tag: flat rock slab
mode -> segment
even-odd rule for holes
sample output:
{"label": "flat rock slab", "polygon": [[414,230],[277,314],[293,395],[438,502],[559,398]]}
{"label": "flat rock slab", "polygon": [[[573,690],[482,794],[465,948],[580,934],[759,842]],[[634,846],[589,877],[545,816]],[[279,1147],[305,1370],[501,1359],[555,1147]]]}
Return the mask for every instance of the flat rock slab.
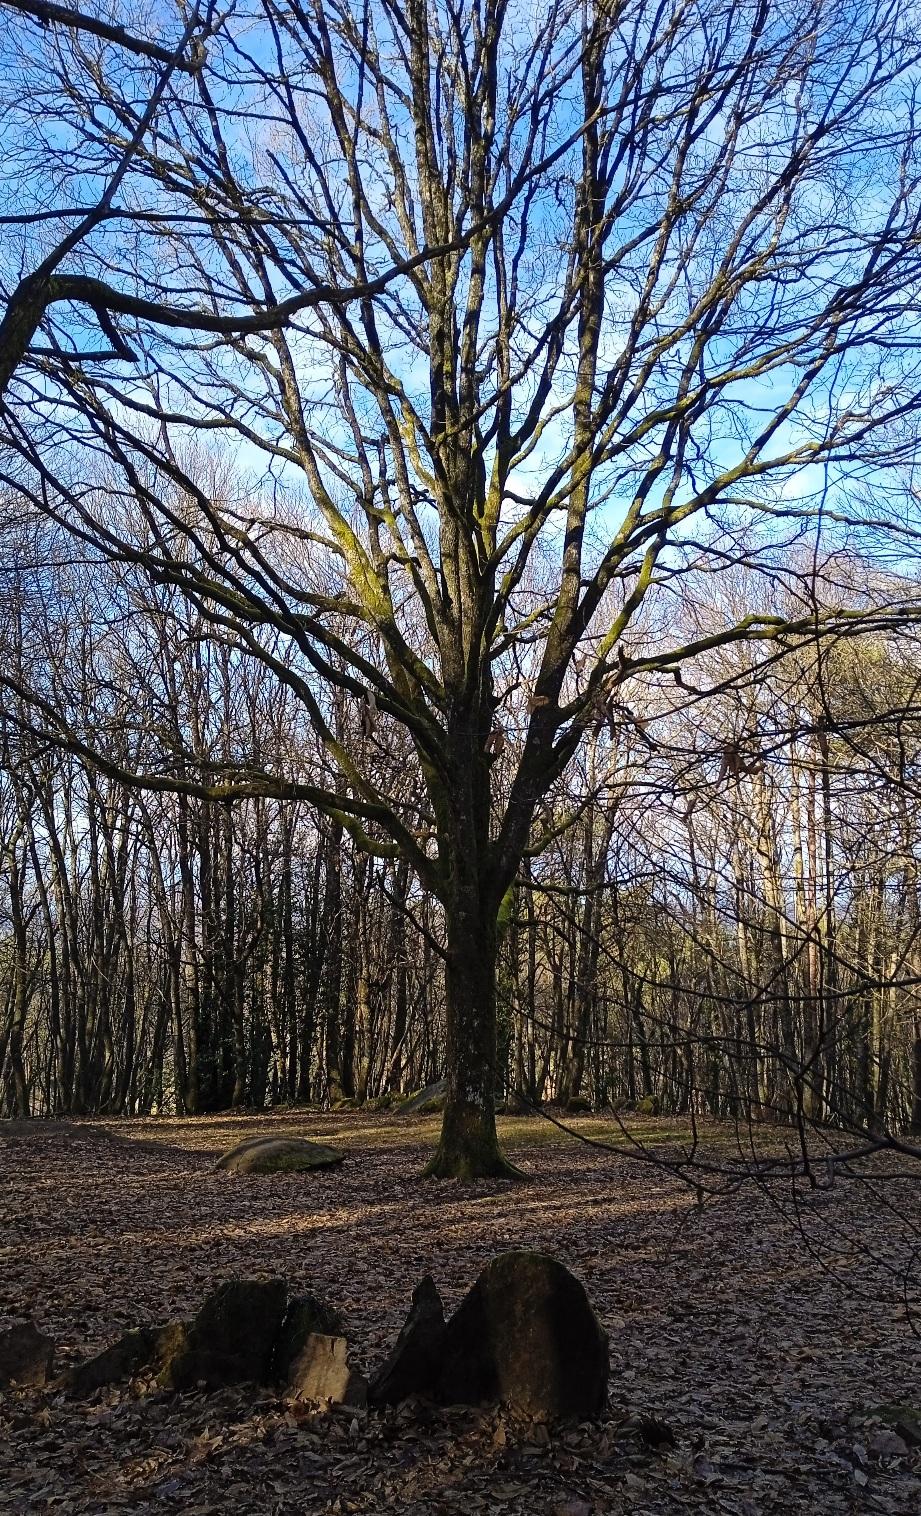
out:
{"label": "flat rock slab", "polygon": [[363,1405],[367,1397],[367,1382],[349,1367],[347,1341],[344,1337],[315,1333],[309,1335],[290,1366],[287,1389],[288,1394],[302,1399],[348,1405]]}
{"label": "flat rock slab", "polygon": [[257,1137],[244,1140],[224,1154],[215,1166],[216,1170],[248,1174],[299,1172],[328,1169],[340,1165],[344,1160],[345,1154],[334,1148],[298,1137]]}
{"label": "flat rock slab", "polygon": [[317,1334],[334,1336],[338,1334],[342,1324],[341,1314],[314,1295],[294,1296],[289,1302],[274,1347],[271,1368],[271,1377],[273,1382],[285,1383],[288,1379],[292,1365],[302,1350],[309,1336]]}
{"label": "flat rock slab", "polygon": [[0,1386],[12,1384],[27,1386],[39,1386],[45,1384],[51,1375],[55,1346],[54,1340],[39,1330],[31,1320],[13,1326],[0,1333]]}

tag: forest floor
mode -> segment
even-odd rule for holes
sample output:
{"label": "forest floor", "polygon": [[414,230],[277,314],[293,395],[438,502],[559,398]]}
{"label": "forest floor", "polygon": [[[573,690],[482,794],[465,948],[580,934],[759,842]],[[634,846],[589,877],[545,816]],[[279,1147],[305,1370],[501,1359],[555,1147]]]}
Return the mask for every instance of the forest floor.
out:
{"label": "forest floor", "polygon": [[[28,1314],[56,1338],[63,1367],[131,1327],[193,1313],[208,1290],[230,1275],[284,1274],[292,1291],[313,1291],[342,1310],[353,1361],[366,1370],[379,1363],[402,1323],[414,1284],[429,1271],[452,1309],[491,1254],[533,1246],[563,1259],[584,1281],[611,1341],[610,1410],[603,1424],[562,1429],[517,1421],[498,1410],[312,1411],[252,1389],[179,1395],[120,1387],[80,1402],[52,1389],[0,1394],[0,1513],[180,1513],[184,1516],[309,1516],[313,1513],[365,1513],[369,1516],[669,1516],[690,1511],[715,1516],[863,1512],[910,1516],[921,1511],[921,1310],[908,1286],[921,1228],[921,1176],[848,1181],[792,1199],[788,1181],[703,1204],[666,1169],[621,1158],[568,1137],[538,1118],[505,1121],[505,1146],[531,1179],[523,1186],[418,1180],[438,1124],[431,1119],[295,1111],[267,1115],[125,1122],[0,1124],[0,1320]],[[268,1130],[331,1138],[348,1151],[341,1169],[311,1175],[243,1176],[211,1172],[216,1156],[238,1139]],[[663,1155],[683,1131],[674,1123],[630,1118],[631,1131]],[[675,1445],[650,1448],[641,1437],[644,1413],[669,1424]],[[732,1156],[733,1132],[712,1126],[703,1133],[707,1156]],[[570,1123],[584,1136],[605,1137],[602,1123],[582,1117]]]}

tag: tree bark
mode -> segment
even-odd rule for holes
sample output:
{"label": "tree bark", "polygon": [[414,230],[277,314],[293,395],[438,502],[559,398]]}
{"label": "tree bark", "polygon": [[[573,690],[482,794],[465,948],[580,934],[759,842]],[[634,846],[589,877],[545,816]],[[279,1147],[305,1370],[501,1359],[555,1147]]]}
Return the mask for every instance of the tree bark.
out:
{"label": "tree bark", "polygon": [[499,1147],[495,1121],[496,999],[497,928],[495,914],[472,889],[459,893],[446,910],[447,953],[445,979],[446,1015],[447,1094],[439,1145],[425,1172],[428,1177],[467,1179],[523,1177],[503,1156]]}

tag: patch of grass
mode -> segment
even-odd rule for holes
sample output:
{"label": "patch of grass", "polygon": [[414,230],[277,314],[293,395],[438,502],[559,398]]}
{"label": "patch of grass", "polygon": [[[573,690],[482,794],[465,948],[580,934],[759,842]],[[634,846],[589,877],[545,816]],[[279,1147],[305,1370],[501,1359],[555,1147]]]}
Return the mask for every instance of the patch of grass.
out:
{"label": "patch of grass", "polygon": [[[436,1146],[441,1132],[441,1113],[424,1113],[402,1116],[396,1111],[378,1111],[365,1108],[330,1112],[314,1108],[284,1108],[256,1113],[223,1113],[202,1117],[168,1117],[106,1123],[108,1132],[97,1126],[100,1136],[115,1137],[124,1145],[164,1149],[169,1146],[185,1152],[219,1153],[249,1138],[302,1137],[353,1152],[387,1152]],[[623,1126],[604,1115],[554,1115],[553,1121],[539,1114],[527,1116],[499,1115],[497,1124],[501,1145],[522,1155],[532,1151],[580,1146],[578,1136],[629,1150],[631,1137],[646,1147],[672,1146],[686,1142],[691,1134],[689,1124],[684,1118],[644,1117],[631,1113],[624,1115]],[[74,1132],[82,1134],[92,1130],[91,1123],[74,1124]]]}
{"label": "patch of grass", "polygon": [[[621,1147],[630,1144],[624,1130],[644,1145],[672,1144],[684,1141],[688,1135],[687,1122],[626,1120],[623,1129],[615,1122],[599,1117],[563,1117],[563,1127],[540,1117],[499,1116],[496,1120],[500,1141],[504,1146],[520,1149],[561,1147],[579,1140],[564,1128],[570,1126],[580,1135]],[[308,1134],[312,1140],[323,1141],[345,1148],[359,1147],[374,1150],[436,1143],[441,1129],[441,1115],[437,1114],[410,1118],[354,1123],[344,1120],[334,1127],[324,1122],[322,1129],[312,1130]]]}
{"label": "patch of grass", "polygon": [[[526,1147],[560,1146],[577,1141],[579,1136],[621,1147],[629,1144],[629,1138],[633,1137],[639,1142],[650,1145],[683,1141],[688,1135],[687,1123],[677,1120],[672,1123],[657,1121],[652,1124],[640,1121],[626,1120],[622,1127],[604,1117],[562,1116],[562,1126],[539,1117],[528,1118],[499,1117],[497,1124],[501,1140],[512,1145]],[[571,1127],[578,1136],[574,1136],[566,1127]]]}
{"label": "patch of grass", "polygon": [[436,1143],[441,1129],[441,1114],[404,1120],[398,1120],[352,1123],[345,1122],[341,1125],[309,1133],[311,1140],[327,1142],[341,1148],[358,1147],[373,1149],[415,1146],[428,1142]]}

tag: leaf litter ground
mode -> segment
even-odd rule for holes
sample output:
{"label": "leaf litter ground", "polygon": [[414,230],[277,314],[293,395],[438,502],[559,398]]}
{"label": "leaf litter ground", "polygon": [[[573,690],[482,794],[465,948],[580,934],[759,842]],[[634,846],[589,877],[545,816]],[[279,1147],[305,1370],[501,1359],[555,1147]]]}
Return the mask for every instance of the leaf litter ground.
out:
{"label": "leaf litter ground", "polygon": [[[57,1339],[62,1367],[132,1327],[193,1313],[209,1288],[230,1275],[284,1274],[292,1292],[314,1291],[342,1310],[354,1362],[367,1371],[380,1361],[403,1321],[414,1283],[431,1271],[450,1309],[494,1252],[537,1247],[563,1259],[584,1281],[612,1342],[610,1412],[601,1425],[560,1428],[522,1421],[500,1410],[317,1411],[250,1388],[177,1397],[136,1382],[78,1402],[53,1389],[0,1393],[0,1512],[296,1516],[316,1512],[412,1516],[671,1516],[682,1511],[731,1516],[818,1512],[912,1516],[921,1511],[921,1350],[912,1271],[921,1230],[921,1177],[843,1181],[793,1202],[788,1181],[703,1204],[666,1169],[627,1161],[558,1133],[539,1120],[508,1122],[505,1137],[512,1158],[531,1175],[527,1186],[420,1181],[417,1177],[435,1134],[432,1120],[288,1111],[271,1115],[123,1122],[0,1124],[0,1321],[28,1314]],[[243,1176],[211,1172],[216,1157],[237,1139],[268,1132],[294,1132],[335,1142],[349,1154],[342,1169],[306,1175]],[[657,1154],[682,1134],[676,1125],[636,1119],[631,1128]],[[713,1126],[704,1134],[707,1156],[731,1155],[733,1133]],[[582,1118],[571,1124],[586,1136],[602,1133],[600,1123]]]}

